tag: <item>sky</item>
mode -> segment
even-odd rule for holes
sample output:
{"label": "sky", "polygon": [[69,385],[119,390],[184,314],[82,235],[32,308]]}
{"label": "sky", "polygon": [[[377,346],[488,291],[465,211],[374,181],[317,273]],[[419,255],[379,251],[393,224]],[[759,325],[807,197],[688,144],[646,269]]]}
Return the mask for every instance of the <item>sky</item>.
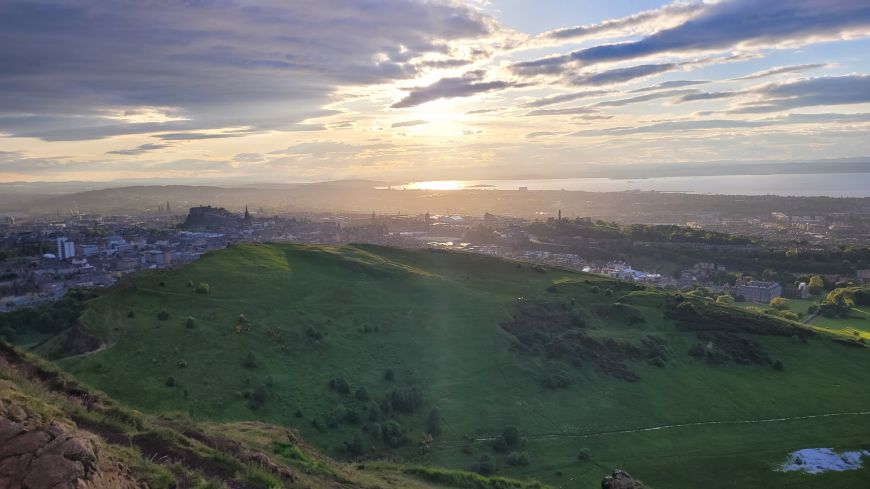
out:
{"label": "sky", "polygon": [[142,179],[174,181],[298,182],[356,178],[393,181],[574,176],[591,165],[642,166],[655,164],[769,160],[796,161],[870,156],[870,2],[863,0],[706,0],[702,1],[592,0],[148,0],[0,0],[0,181],[105,181]]}

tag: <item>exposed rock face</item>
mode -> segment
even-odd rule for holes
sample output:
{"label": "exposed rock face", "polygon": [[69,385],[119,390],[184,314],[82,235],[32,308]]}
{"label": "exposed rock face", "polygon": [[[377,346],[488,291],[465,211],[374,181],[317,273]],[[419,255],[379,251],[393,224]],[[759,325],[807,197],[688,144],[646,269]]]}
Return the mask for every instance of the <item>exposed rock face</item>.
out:
{"label": "exposed rock face", "polygon": [[602,481],[601,485],[602,489],[650,489],[640,481],[634,479],[626,472],[617,468],[613,473],[613,474],[605,477]]}
{"label": "exposed rock face", "polygon": [[102,455],[96,436],[83,432],[48,415],[36,413],[25,404],[16,403],[14,388],[11,384],[0,381],[0,392],[5,393],[0,403],[0,488],[7,489],[139,489],[143,487],[130,477],[124,467]]}

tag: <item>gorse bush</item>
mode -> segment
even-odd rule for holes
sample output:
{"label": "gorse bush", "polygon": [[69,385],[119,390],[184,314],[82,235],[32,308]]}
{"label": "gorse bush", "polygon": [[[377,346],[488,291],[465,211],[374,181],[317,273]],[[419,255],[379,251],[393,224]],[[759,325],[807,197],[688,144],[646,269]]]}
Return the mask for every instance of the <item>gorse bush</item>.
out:
{"label": "gorse bush", "polygon": [[210,286],[208,283],[202,282],[200,283],[199,283],[195,289],[195,292],[199,294],[209,294],[210,292]]}

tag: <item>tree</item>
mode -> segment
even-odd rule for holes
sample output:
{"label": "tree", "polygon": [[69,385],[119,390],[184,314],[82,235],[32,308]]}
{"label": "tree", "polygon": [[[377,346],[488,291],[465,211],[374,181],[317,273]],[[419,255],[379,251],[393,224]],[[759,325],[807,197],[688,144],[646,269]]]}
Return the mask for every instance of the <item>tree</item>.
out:
{"label": "tree", "polygon": [[782,297],[776,297],[770,300],[770,306],[774,309],[779,311],[783,311],[788,310],[790,306],[788,300]]}
{"label": "tree", "polygon": [[197,285],[197,286],[195,290],[196,293],[201,294],[209,294],[210,292],[210,286],[208,283],[202,282]]}
{"label": "tree", "polygon": [[514,426],[507,426],[503,431],[502,435],[509,446],[514,446],[518,443],[519,439],[519,430]]}
{"label": "tree", "polygon": [[356,390],[355,395],[356,399],[361,400],[359,401],[364,401],[369,399],[368,393],[364,387],[360,387]]}
{"label": "tree", "polygon": [[723,295],[719,295],[716,299],[716,303],[723,304],[731,304],[735,302],[734,297],[728,294],[721,294]]}
{"label": "tree", "polygon": [[824,281],[822,277],[818,275],[813,275],[815,276],[810,277],[807,285],[810,293],[816,295],[824,290]]}
{"label": "tree", "polygon": [[252,351],[249,351],[247,355],[244,360],[243,364],[246,368],[253,369],[257,368],[257,361],[256,357]]}
{"label": "tree", "polygon": [[169,319],[169,312],[164,309],[164,310],[159,311],[157,315],[157,319],[161,321],[165,321]]}
{"label": "tree", "polygon": [[196,324],[196,320],[192,316],[188,316],[185,322],[185,326],[190,329],[191,329],[195,328]]}

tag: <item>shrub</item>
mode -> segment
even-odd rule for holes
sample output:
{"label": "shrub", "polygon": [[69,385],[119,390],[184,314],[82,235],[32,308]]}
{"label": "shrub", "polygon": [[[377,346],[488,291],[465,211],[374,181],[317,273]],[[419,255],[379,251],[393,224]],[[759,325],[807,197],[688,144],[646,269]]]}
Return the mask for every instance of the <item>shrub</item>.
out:
{"label": "shrub", "polygon": [[430,412],[427,418],[427,432],[435,437],[441,433],[441,419],[440,410],[437,408],[433,408]]}
{"label": "shrub", "polygon": [[505,440],[509,446],[514,446],[518,443],[520,438],[519,431],[516,427],[512,426],[507,426],[503,431],[502,435]]}
{"label": "shrub", "polygon": [[134,318],[135,316],[135,312],[132,310],[130,310],[127,315],[128,318]]}
{"label": "shrub", "polygon": [[253,352],[249,351],[245,358],[243,362],[243,365],[247,368],[252,369],[257,368],[257,360],[255,355]]}
{"label": "shrub", "polygon": [[209,294],[210,292],[210,286],[208,283],[202,282],[200,283],[199,283],[195,289],[195,292],[199,294]]}
{"label": "shrub", "polygon": [[564,370],[556,370],[547,372],[541,382],[544,387],[550,389],[560,389],[569,387],[572,381],[572,380],[568,372]]}
{"label": "shrub", "polygon": [[587,461],[591,459],[591,453],[589,449],[587,448],[583,448],[578,452],[577,459],[581,461]]}
{"label": "shrub", "polygon": [[349,394],[351,391],[351,387],[347,380],[341,377],[330,379],[329,383],[329,387],[334,390],[342,394]]}
{"label": "shrub", "polygon": [[393,369],[389,368],[387,370],[386,368],[384,375],[384,379],[391,382],[394,380],[395,376]]}
{"label": "shrub", "polygon": [[196,324],[196,320],[192,316],[188,316],[185,322],[185,326],[190,329],[191,329],[195,328]]}
{"label": "shrub", "polygon": [[361,401],[365,401],[369,399],[368,393],[364,387],[360,387],[356,390],[355,395],[356,399],[357,399]]}
{"label": "shrub", "polygon": [[352,455],[359,455],[363,454],[364,450],[362,439],[360,435],[356,434],[350,442],[345,441],[344,444],[347,452]]}
{"label": "shrub", "polygon": [[555,285],[551,285],[546,288],[546,290],[547,292],[552,293],[557,293],[558,291],[557,287]]}
{"label": "shrub", "polygon": [[734,297],[728,294],[721,294],[723,295],[719,295],[716,299],[716,303],[723,304],[731,304],[735,302]]}
{"label": "shrub", "polygon": [[394,420],[389,420],[379,426],[380,438],[391,447],[396,447],[400,446],[406,442],[406,437],[401,424]]}
{"label": "shrub", "polygon": [[787,299],[780,297],[776,297],[770,300],[770,306],[774,309],[780,311],[784,311],[789,309],[789,302]]}
{"label": "shrub", "polygon": [[783,364],[780,360],[776,360],[773,364],[773,366],[774,370],[778,371],[782,371],[784,368]]}
{"label": "shrub", "polygon": [[323,338],[323,334],[316,328],[312,326],[309,326],[306,330],[306,335],[313,340],[318,341],[319,341]]}
{"label": "shrub", "polygon": [[179,368],[186,368],[188,364],[187,363],[185,360],[179,360],[178,362],[177,360],[176,366]]}
{"label": "shrub", "polygon": [[506,464],[513,466],[525,466],[529,465],[529,458],[527,452],[511,452],[508,456],[506,460]]}
{"label": "shrub", "polygon": [[169,312],[164,309],[164,310],[159,311],[157,315],[157,319],[161,321],[165,321],[169,319],[170,315]]}
{"label": "shrub", "polygon": [[607,288],[609,289],[606,289],[604,295],[607,296],[612,296],[614,292],[615,291],[611,288]]}
{"label": "shrub", "polygon": [[472,466],[472,471],[476,472],[484,476],[492,475],[495,471],[495,467],[490,457],[484,454],[481,457],[477,463]]}
{"label": "shrub", "polygon": [[600,287],[596,285],[591,288],[591,292],[594,294],[598,294],[600,291]]}
{"label": "shrub", "polygon": [[192,288],[194,287],[194,282],[192,280],[188,279],[186,285],[187,287]]}
{"label": "shrub", "polygon": [[168,387],[175,387],[177,384],[177,380],[172,376],[168,376],[164,384]]}
{"label": "shrub", "polygon": [[412,414],[422,405],[423,401],[422,392],[415,386],[407,386],[409,387],[393,388],[388,394],[384,402],[388,408],[407,414]]}

